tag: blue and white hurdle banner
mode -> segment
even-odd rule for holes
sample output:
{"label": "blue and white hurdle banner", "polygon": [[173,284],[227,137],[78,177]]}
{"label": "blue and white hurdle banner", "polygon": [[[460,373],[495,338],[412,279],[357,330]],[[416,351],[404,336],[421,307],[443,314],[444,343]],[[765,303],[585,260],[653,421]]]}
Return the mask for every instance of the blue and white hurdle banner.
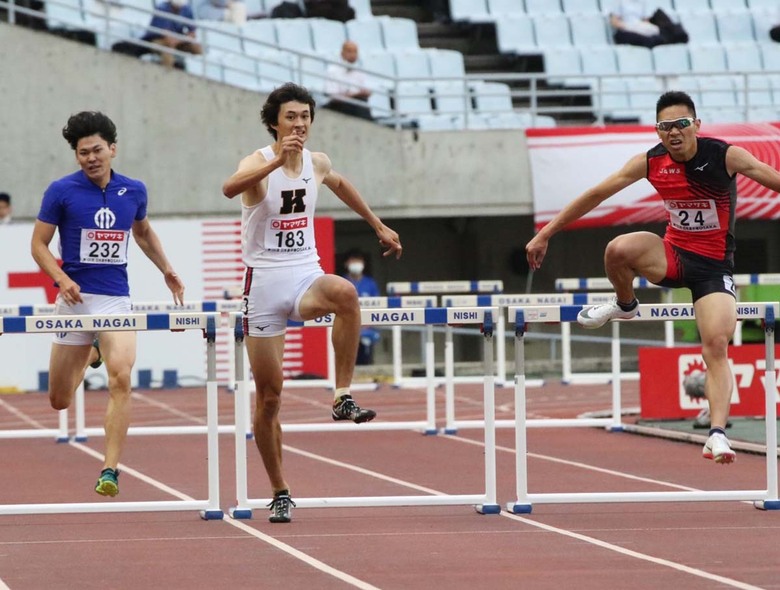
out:
{"label": "blue and white hurdle banner", "polygon": [[[497,513],[501,510],[496,500],[495,385],[493,361],[493,337],[494,319],[499,311],[495,308],[403,308],[361,309],[362,324],[366,326],[419,325],[445,325],[451,323],[481,325],[484,337],[483,342],[484,375],[483,382],[484,399],[485,459],[485,491],[476,494],[450,495],[345,497],[325,498],[295,498],[298,508],[400,506],[475,505],[478,511],[484,513]],[[436,431],[435,398],[431,384],[426,405],[426,420],[415,422],[383,422],[379,419],[366,424],[340,423],[329,422],[320,424],[282,424],[283,432],[327,432],[381,430],[421,430],[427,433]],[[248,497],[247,484],[246,439],[236,435],[237,505],[229,511],[234,518],[251,518],[253,508],[265,508],[270,499],[252,499]],[[239,411],[245,411],[247,405],[243,397],[249,389],[241,384],[237,389],[235,404]],[[331,326],[335,316],[331,315],[305,322],[303,327]],[[428,378],[432,385],[433,363],[430,358],[426,368]],[[234,326],[240,319],[237,313],[229,319]],[[236,422],[241,423],[243,419],[236,415]]]}
{"label": "blue and white hurdle banner", "polygon": [[[780,510],[778,495],[778,457],[776,424],[778,396],[774,349],[775,345],[774,323],[780,311],[780,305],[776,302],[762,303],[742,303],[737,305],[738,319],[764,319],[765,332],[766,360],[764,379],[766,398],[766,490],[643,492],[549,493],[528,493],[526,430],[532,426],[569,426],[574,424],[552,420],[535,421],[526,419],[526,390],[524,380],[524,333],[528,323],[574,322],[582,306],[509,307],[509,322],[515,325],[515,353],[516,359],[515,396],[516,500],[507,504],[507,509],[515,513],[531,513],[533,503],[599,503],[632,502],[709,501],[753,501],[757,509]],[[615,321],[640,322],[664,321],[669,318],[694,320],[693,304],[640,304],[639,313],[634,319]],[[613,394],[613,418],[606,423],[608,429],[619,430],[620,405]]]}
{"label": "blue and white hurdle banner", "polygon": [[[167,330],[175,331],[202,330],[206,338],[207,354],[207,381],[206,386],[207,408],[207,452],[208,498],[204,500],[189,500],[138,502],[53,503],[49,504],[10,504],[0,505],[0,514],[36,514],[199,510],[203,519],[218,519],[224,516],[220,508],[219,487],[218,409],[217,404],[216,360],[215,341],[219,316],[214,313],[183,313],[95,315],[72,315],[0,317],[0,334],[51,333],[67,331],[78,332]],[[158,429],[154,433],[163,433]]]}
{"label": "blue and white hurdle banner", "polygon": [[503,281],[499,280],[465,280],[461,281],[430,281],[408,282],[387,282],[386,289],[389,295],[427,294],[481,293],[499,293],[503,291]]}

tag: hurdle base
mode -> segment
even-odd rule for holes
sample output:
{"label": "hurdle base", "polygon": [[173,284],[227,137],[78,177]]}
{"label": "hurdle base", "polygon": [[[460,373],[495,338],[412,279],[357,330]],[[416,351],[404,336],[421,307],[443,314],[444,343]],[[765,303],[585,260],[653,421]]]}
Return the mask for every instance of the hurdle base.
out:
{"label": "hurdle base", "polygon": [[760,510],[770,511],[771,510],[780,510],[780,500],[760,500],[754,502],[754,507]]}
{"label": "hurdle base", "polygon": [[531,504],[524,504],[513,502],[509,502],[506,506],[508,511],[514,514],[531,514],[533,508]]}
{"label": "hurdle base", "polygon": [[434,435],[438,435],[439,432],[438,429],[433,428],[435,429],[426,428],[423,432],[423,434],[427,436]]}
{"label": "hurdle base", "polygon": [[245,435],[246,440],[251,440],[254,438],[253,433],[247,432]]}
{"label": "hurdle base", "polygon": [[228,512],[231,518],[238,520],[248,520],[253,518],[253,513],[252,509],[240,509],[236,507],[231,507]]}
{"label": "hurdle base", "polygon": [[56,443],[69,443],[70,441],[70,437],[62,437],[58,436],[55,440]]}
{"label": "hurdle base", "polygon": [[201,519],[206,520],[221,520],[224,518],[224,514],[222,510],[203,510],[199,512]]}
{"label": "hurdle base", "polygon": [[445,428],[443,432],[448,435],[455,435],[458,433],[458,429],[456,428]]}
{"label": "hurdle base", "polygon": [[500,514],[501,510],[500,505],[496,504],[482,504],[475,506],[475,511],[481,514]]}
{"label": "hurdle base", "polygon": [[86,442],[88,441],[88,437],[86,436],[77,436],[74,438],[75,442]]}
{"label": "hurdle base", "polygon": [[609,432],[624,432],[625,430],[623,424],[618,424],[620,425],[612,425],[605,427],[605,430]]}

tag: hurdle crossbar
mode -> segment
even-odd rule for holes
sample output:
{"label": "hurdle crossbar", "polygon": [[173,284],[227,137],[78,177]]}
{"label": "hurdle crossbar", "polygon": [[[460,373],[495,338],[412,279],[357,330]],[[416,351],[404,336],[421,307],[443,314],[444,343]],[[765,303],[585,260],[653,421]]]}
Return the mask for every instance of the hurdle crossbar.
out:
{"label": "hurdle crossbar", "polygon": [[[774,322],[780,308],[780,303],[763,303],[737,304],[737,315],[739,319],[764,319],[766,354],[765,380],[766,402],[766,468],[767,482],[765,490],[642,492],[552,493],[529,493],[527,485],[527,450],[526,431],[532,422],[526,418],[526,397],[524,355],[524,336],[527,323],[542,323],[574,322],[582,306],[510,307],[508,322],[515,325],[515,354],[516,358],[515,397],[516,493],[517,499],[507,504],[507,509],[515,513],[531,513],[533,503],[655,502],[666,501],[717,501],[730,500],[753,501],[757,508],[772,510],[780,509],[780,501],[778,497],[778,458],[776,425],[777,417],[777,387],[774,349],[775,345]],[[669,318],[694,320],[694,309],[692,304],[665,304],[653,305],[641,304],[636,318],[617,321],[662,321]]]}
{"label": "hurdle crossbar", "polygon": [[[301,508],[388,506],[475,505],[478,512],[485,513],[498,513],[500,508],[496,501],[495,389],[494,385],[493,344],[494,319],[497,313],[497,308],[390,308],[386,309],[361,309],[362,324],[371,326],[464,324],[481,325],[483,334],[484,379],[485,489],[483,493],[463,495],[448,495],[315,498],[296,498],[296,505]],[[429,399],[427,405],[427,420],[422,422],[396,422],[384,424],[373,422],[361,425],[333,423],[318,425],[283,425],[283,432],[298,432],[366,430],[413,429],[435,430],[435,400]],[[253,508],[265,508],[270,499],[252,499],[248,497],[247,482],[246,439],[236,434],[236,490],[237,504],[228,512],[235,518],[251,518]],[[248,388],[241,382],[236,391],[236,412],[244,411],[247,406],[243,398]],[[334,319],[333,313],[305,323],[304,327],[331,325]],[[245,373],[236,367],[236,379],[242,379]],[[236,424],[242,423],[244,419],[236,413]],[[238,334],[240,321],[232,319]]]}
{"label": "hurdle crossbar", "polygon": [[204,500],[137,502],[52,503],[34,504],[0,504],[0,514],[49,514],[56,513],[164,511],[199,510],[203,519],[218,519],[223,517],[219,497],[219,464],[217,395],[215,339],[219,316],[214,313],[177,312],[173,313],[97,315],[69,315],[0,317],[0,334],[125,331],[163,330],[180,331],[198,329],[204,331],[207,347],[207,456],[208,498]]}

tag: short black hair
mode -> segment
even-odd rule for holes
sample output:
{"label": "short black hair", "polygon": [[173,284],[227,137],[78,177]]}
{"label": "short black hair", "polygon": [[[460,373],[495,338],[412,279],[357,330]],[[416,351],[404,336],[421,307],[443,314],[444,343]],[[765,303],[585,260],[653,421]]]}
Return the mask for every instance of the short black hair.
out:
{"label": "short black hair", "polygon": [[656,106],[656,118],[663,109],[671,106],[682,105],[688,108],[688,109],[694,118],[696,117],[696,109],[692,98],[686,93],[682,91],[667,91],[659,97]]}
{"label": "short black hair", "polygon": [[277,88],[271,92],[261,110],[261,120],[269,132],[276,141],[278,133],[270,126],[279,124],[278,118],[281,105],[288,102],[294,101],[306,104],[310,107],[311,122],[314,120],[316,102],[310,93],[305,87],[289,82]]}
{"label": "short black hair", "polygon": [[363,260],[365,262],[367,261],[367,257],[365,253],[361,250],[357,248],[353,248],[349,250],[344,254],[344,260],[346,261],[354,258]]}
{"label": "short black hair", "polygon": [[9,205],[11,204],[11,197],[9,194],[2,192],[4,193],[0,193],[0,202],[4,202]]}
{"label": "short black hair", "polygon": [[73,150],[76,150],[79,140],[85,137],[89,137],[96,134],[103,138],[109,145],[117,143],[117,133],[116,126],[110,118],[101,112],[93,111],[82,111],[70,117],[62,131],[62,134]]}

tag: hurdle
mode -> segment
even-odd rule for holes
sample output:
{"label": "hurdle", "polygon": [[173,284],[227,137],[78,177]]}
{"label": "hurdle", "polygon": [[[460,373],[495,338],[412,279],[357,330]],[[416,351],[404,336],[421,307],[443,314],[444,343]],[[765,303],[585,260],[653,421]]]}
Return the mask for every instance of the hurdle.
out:
{"label": "hurdle", "polygon": [[[554,293],[550,294],[510,294],[442,296],[443,307],[479,306],[496,307],[500,309],[495,338],[500,342],[505,343],[505,331],[504,310],[510,306],[527,305],[578,305],[593,305],[603,303],[610,300],[611,294]],[[454,390],[454,368],[451,330],[448,330],[445,345],[445,434],[455,434],[459,428],[481,428],[483,425],[481,420],[456,420],[455,415]],[[506,378],[506,367],[505,350],[499,352],[497,362],[499,379],[502,383]],[[496,428],[514,428],[514,420],[496,420]],[[526,387],[538,387],[544,384],[544,379],[526,379]]]}
{"label": "hurdle", "polygon": [[[469,324],[482,326],[484,375],[483,380],[484,397],[485,465],[484,492],[475,494],[408,496],[335,497],[325,498],[295,498],[298,508],[348,507],[474,505],[477,511],[484,514],[496,514],[501,511],[496,499],[496,485],[495,385],[494,380],[493,320],[497,312],[497,308],[417,308],[397,309],[387,309],[361,310],[362,325],[381,326],[400,325],[426,325]],[[429,398],[427,406],[427,421],[420,423],[393,422],[387,423],[372,422],[360,425],[349,423],[308,424],[281,425],[284,432],[326,432],[380,430],[396,430],[435,425],[435,406]],[[236,449],[236,506],[229,509],[229,514],[235,519],[252,518],[252,509],[266,507],[270,499],[249,499],[247,488],[247,466],[246,439],[237,432],[235,437]],[[243,382],[238,388],[235,401],[236,411],[236,423],[241,423],[242,419],[238,413],[247,407],[243,398],[248,387]],[[333,314],[304,323],[304,327],[327,325],[332,324]],[[433,375],[433,361],[431,357],[426,361],[429,380]],[[238,344],[242,323],[233,320]],[[237,365],[235,378],[240,379],[245,373]]]}
{"label": "hurdle", "polygon": [[[499,293],[503,291],[503,281],[497,280],[486,280],[482,281],[431,281],[409,282],[387,282],[387,292],[392,295],[428,294],[435,295],[462,293],[468,294],[491,293]],[[393,373],[393,384],[397,387],[418,387],[422,384],[420,378],[408,377],[402,377],[402,351],[401,326],[392,326]],[[429,356],[433,356],[435,352],[434,348],[433,325],[426,326],[422,347],[426,361]],[[503,338],[499,338],[496,344],[497,355],[500,364],[505,355],[505,343]],[[464,383],[478,383],[482,378],[457,377],[457,381]],[[446,326],[445,329],[448,333],[451,341],[451,326]],[[444,383],[446,378],[436,378],[437,384]],[[501,384],[506,376],[503,372]],[[504,321],[500,317],[499,322]]]}
{"label": "hurdle", "polygon": [[207,408],[207,448],[208,498],[204,500],[190,500],[135,502],[50,503],[38,504],[0,504],[0,514],[13,515],[34,514],[167,511],[199,510],[202,518],[207,520],[220,519],[224,516],[220,508],[219,489],[218,407],[217,391],[215,339],[219,316],[214,313],[172,313],[168,314],[68,315],[0,317],[0,334],[75,332],[129,331],[160,330],[180,331],[198,329],[203,331],[207,349],[207,381],[206,386]]}
{"label": "hurdle", "polygon": [[[516,501],[507,503],[507,510],[516,513],[531,513],[533,503],[603,503],[636,502],[721,501],[753,501],[755,507],[767,510],[780,510],[780,502],[778,498],[777,403],[777,376],[775,366],[775,344],[774,323],[780,309],[780,303],[760,303],[738,304],[737,312],[739,319],[763,319],[765,327],[766,365],[764,374],[766,398],[766,437],[767,445],[766,460],[767,488],[762,490],[643,492],[547,493],[528,493],[526,429],[531,425],[526,416],[526,398],[524,352],[524,336],[527,323],[574,322],[582,306],[558,306],[510,307],[508,321],[515,325],[515,397]],[[670,317],[692,320],[694,316],[693,304],[640,304],[638,316],[629,320],[617,320],[630,322],[663,321]],[[556,426],[551,420],[549,426]]]}

